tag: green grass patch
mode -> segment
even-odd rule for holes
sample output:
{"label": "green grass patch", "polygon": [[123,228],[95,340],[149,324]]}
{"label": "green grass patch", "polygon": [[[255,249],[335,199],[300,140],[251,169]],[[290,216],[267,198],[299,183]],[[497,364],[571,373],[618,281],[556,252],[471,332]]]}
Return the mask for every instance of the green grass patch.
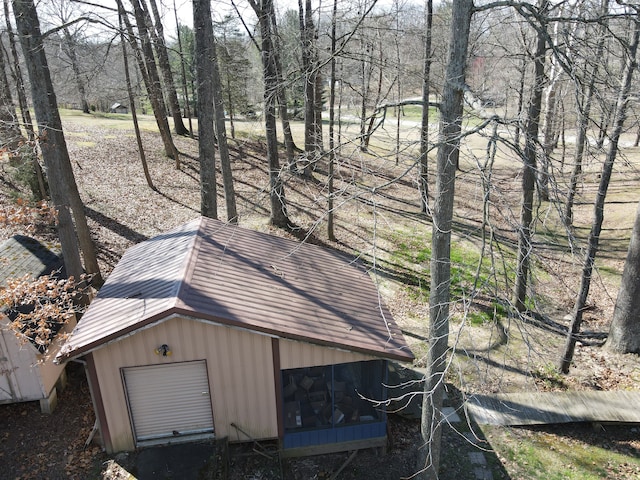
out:
{"label": "green grass patch", "polygon": [[640,459],[631,453],[626,453],[611,448],[604,442],[589,443],[588,439],[594,436],[594,432],[586,432],[587,427],[575,428],[557,427],[564,435],[551,433],[551,428],[541,429],[522,429],[498,427],[484,427],[492,446],[497,454],[505,460],[504,465],[511,478],[525,478],[529,480],[582,480],[639,478],[640,470]]}
{"label": "green grass patch", "polygon": [[[481,256],[479,252],[468,246],[453,242],[450,254],[451,264],[451,292],[454,298],[461,298],[474,289],[494,292],[499,289],[492,271],[492,265],[489,256]],[[399,267],[405,270],[405,276],[412,277],[410,292],[415,298],[428,296],[429,292],[430,278],[431,241],[430,234],[418,235],[414,232],[408,234],[396,233],[391,240],[396,247],[392,252],[393,262]],[[482,323],[493,318],[493,313],[480,312],[472,318],[472,323]],[[496,303],[500,314],[506,314],[505,308]]]}
{"label": "green grass patch", "polygon": [[564,375],[560,374],[557,367],[553,364],[537,365],[531,372],[532,376],[536,379],[536,384],[544,390],[566,390],[569,388],[565,380]]}

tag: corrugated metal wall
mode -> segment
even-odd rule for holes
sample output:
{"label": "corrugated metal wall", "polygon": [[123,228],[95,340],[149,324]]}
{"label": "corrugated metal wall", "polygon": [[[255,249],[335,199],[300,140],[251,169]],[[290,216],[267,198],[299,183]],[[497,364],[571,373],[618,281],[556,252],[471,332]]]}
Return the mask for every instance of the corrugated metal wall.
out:
{"label": "corrugated metal wall", "polygon": [[[114,451],[134,449],[134,444],[120,368],[197,360],[207,360],[215,430],[218,437],[228,436],[231,441],[249,440],[231,426],[233,422],[256,439],[277,437],[276,404],[271,342],[271,337],[183,318],[172,318],[158,325],[139,332],[94,352],[94,359]],[[153,350],[166,343],[171,350],[171,356],[156,355]]]}
{"label": "corrugated metal wall", "polygon": [[324,347],[296,341],[286,340],[280,340],[280,365],[283,370],[294,368],[298,368],[345,363],[370,360],[377,359],[375,357],[353,352],[346,351],[328,347]]}

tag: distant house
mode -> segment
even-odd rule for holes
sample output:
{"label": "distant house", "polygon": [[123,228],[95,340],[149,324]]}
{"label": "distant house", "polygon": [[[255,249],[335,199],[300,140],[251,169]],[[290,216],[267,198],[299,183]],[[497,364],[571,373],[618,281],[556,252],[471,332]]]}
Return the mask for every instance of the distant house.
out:
{"label": "distant house", "polygon": [[[53,359],[60,346],[60,338],[55,338],[46,351],[33,342],[20,340],[14,331],[9,328],[12,312],[5,309],[0,312],[0,404],[39,400],[42,412],[49,413],[56,407],[58,390],[66,383],[65,366],[53,364]],[[47,247],[33,238],[17,235],[4,242],[0,247],[0,286],[5,286],[7,279],[23,277],[27,275],[36,278],[62,269],[62,259]],[[76,323],[65,325],[64,330],[71,330]]]}
{"label": "distant house", "polygon": [[386,412],[379,402],[386,398],[386,360],[411,362],[414,358],[367,272],[346,256],[324,248],[242,228],[211,219],[200,218],[135,246],[125,253],[59,353],[58,361],[80,358],[86,359],[88,376],[104,447],[110,453],[144,446],[222,437],[238,442],[260,439],[278,439],[286,455],[294,455],[380,446],[386,442]]}
{"label": "distant house", "polygon": [[119,103],[115,102],[110,108],[110,113],[125,114],[129,113],[128,112],[128,107]]}

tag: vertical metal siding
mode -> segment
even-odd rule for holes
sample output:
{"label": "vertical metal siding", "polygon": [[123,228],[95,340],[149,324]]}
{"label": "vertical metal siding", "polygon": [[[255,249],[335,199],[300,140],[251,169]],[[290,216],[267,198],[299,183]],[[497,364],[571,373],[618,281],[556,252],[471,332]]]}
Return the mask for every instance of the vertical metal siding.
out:
{"label": "vertical metal siding", "polygon": [[137,443],[160,438],[213,432],[213,422],[207,373],[206,361],[196,361],[138,367],[124,368],[123,374]]}
{"label": "vertical metal siding", "polygon": [[[156,326],[149,328],[99,349],[94,352],[96,371],[102,394],[105,411],[114,451],[132,450],[135,446],[125,398],[124,386],[120,372],[121,368],[149,365],[158,365],[206,359],[216,436],[228,436],[231,441],[248,440],[230,425],[234,423],[257,439],[277,437],[277,422],[271,338],[245,331],[184,318],[172,318]],[[163,343],[169,344],[173,354],[168,357],[155,355],[153,350]]]}
{"label": "vertical metal siding", "polygon": [[318,346],[308,343],[282,339],[280,341],[280,355],[281,369],[301,368],[306,367],[336,364],[372,360],[377,358],[369,355],[339,350],[334,348]]}

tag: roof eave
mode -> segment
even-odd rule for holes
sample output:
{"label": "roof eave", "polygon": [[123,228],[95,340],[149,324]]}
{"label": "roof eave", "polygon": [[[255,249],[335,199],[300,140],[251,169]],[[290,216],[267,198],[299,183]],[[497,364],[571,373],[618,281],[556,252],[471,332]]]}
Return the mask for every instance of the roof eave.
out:
{"label": "roof eave", "polygon": [[412,362],[415,358],[411,352],[399,351],[386,351],[363,348],[348,344],[326,341],[313,337],[291,334],[273,329],[262,328],[227,319],[204,314],[187,308],[175,306],[162,312],[158,313],[124,329],[68,352],[60,352],[55,359],[55,363],[62,363],[80,357],[114,342],[119,341],[140,331],[154,326],[173,317],[189,318],[239,329],[269,336],[308,343],[316,345],[344,350],[402,362]]}

